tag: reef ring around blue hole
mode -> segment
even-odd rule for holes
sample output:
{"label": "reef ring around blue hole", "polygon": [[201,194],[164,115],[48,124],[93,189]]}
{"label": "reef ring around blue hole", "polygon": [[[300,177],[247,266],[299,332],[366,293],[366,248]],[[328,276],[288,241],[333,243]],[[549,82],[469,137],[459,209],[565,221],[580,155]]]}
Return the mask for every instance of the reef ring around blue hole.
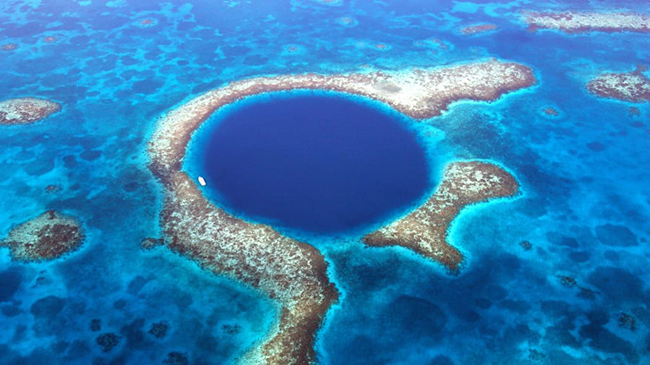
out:
{"label": "reef ring around blue hole", "polygon": [[408,128],[409,118],[379,102],[336,92],[291,91],[253,95],[216,111],[193,136],[188,155],[193,174],[204,177],[208,184],[202,189],[206,197],[236,216],[289,230],[319,235],[331,235],[357,231],[372,226],[417,203],[431,188],[431,162],[413,130]]}

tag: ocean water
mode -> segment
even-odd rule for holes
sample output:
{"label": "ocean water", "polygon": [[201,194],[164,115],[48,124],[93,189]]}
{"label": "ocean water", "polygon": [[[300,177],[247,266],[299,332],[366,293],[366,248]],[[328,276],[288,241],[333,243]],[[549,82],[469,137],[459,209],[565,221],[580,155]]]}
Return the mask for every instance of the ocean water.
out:
{"label": "ocean water", "polygon": [[299,230],[326,236],[360,230],[365,226],[373,227],[391,217],[395,211],[402,210],[427,197],[431,189],[428,161],[416,135],[406,128],[411,120],[381,104],[361,101],[339,93],[285,92],[253,97],[232,106],[230,111],[220,110],[194,137],[186,170],[204,177],[207,182],[204,194],[236,215],[267,223],[279,228]]}
{"label": "ocean water", "polygon": [[[536,86],[510,94],[493,103],[457,102],[443,115],[409,127],[426,153],[429,185],[437,181],[444,163],[462,158],[495,161],[513,173],[521,183],[522,196],[465,209],[450,228],[450,239],[467,257],[459,276],[449,276],[442,268],[403,249],[368,249],[359,243],[359,232],[305,238],[323,252],[342,296],[319,331],[316,348],[321,364],[650,364],[650,250],[650,105],[638,104],[640,116],[629,114],[631,104],[597,98],[585,92],[586,81],[603,72],[628,72],[638,64],[650,64],[650,37],[633,33],[568,35],[552,31],[527,32],[520,18],[520,10],[569,9],[648,12],[648,1],[392,1],[351,0],[197,1],[8,0],[0,2],[0,44],[16,43],[16,51],[0,52],[0,99],[29,96],[45,97],[62,104],[62,111],[33,126],[0,126],[0,238],[7,235],[11,227],[52,208],[80,217],[88,235],[82,249],[63,259],[37,264],[13,263],[7,249],[0,249],[0,364],[161,364],[171,352],[183,353],[192,364],[232,364],[267,333],[277,314],[271,302],[246,287],[209,273],[164,248],[144,252],[138,247],[144,237],[160,237],[158,222],[162,189],[147,168],[146,146],[160,114],[206,91],[245,77],[310,72],[327,74],[371,69],[388,70],[432,66],[494,57],[529,65],[539,81]],[[460,27],[483,22],[499,25],[495,32],[471,37],[458,34]],[[116,347],[105,352],[96,339],[107,332],[119,337]],[[164,339],[147,333],[153,324],[162,322],[170,327]],[[619,324],[623,313],[636,319],[635,330]],[[541,112],[549,105],[561,112],[552,119]],[[565,287],[560,276],[574,277],[577,285]],[[61,185],[60,193],[46,193],[49,184]],[[518,244],[525,239],[533,245],[527,252]],[[44,42],[46,36],[57,36],[57,42]]]}

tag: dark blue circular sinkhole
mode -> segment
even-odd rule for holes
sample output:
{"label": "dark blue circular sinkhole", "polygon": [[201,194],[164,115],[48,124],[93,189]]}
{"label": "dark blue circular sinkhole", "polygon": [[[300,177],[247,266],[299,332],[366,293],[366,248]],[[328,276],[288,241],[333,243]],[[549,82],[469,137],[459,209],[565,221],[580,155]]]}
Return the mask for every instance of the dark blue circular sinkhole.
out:
{"label": "dark blue circular sinkhole", "polygon": [[425,152],[414,133],[405,127],[406,117],[381,104],[341,94],[328,93],[289,92],[250,97],[218,113],[198,135],[198,174],[206,178],[207,195],[232,212],[285,228],[319,234],[328,234],[348,232],[377,223],[420,199],[430,186],[430,174]]}

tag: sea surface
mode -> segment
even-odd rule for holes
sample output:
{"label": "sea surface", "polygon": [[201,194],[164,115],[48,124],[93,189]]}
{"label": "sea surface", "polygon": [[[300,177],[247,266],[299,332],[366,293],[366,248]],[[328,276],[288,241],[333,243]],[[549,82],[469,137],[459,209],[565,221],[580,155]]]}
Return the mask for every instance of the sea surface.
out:
{"label": "sea surface", "polygon": [[[15,51],[0,51],[0,100],[34,95],[61,103],[62,111],[30,126],[0,126],[0,239],[13,227],[52,208],[81,218],[88,237],[80,250],[58,261],[25,264],[12,261],[8,249],[0,249],[0,364],[162,364],[174,352],[192,364],[231,364],[264,338],[278,313],[274,304],[253,290],[213,274],[162,247],[143,252],[139,243],[146,237],[160,237],[158,220],[163,190],[148,169],[147,144],[160,115],[203,92],[246,77],[312,72],[325,74],[373,70],[398,70],[496,58],[531,66],[539,82],[531,88],[511,93],[492,103],[459,101],[441,116],[417,124],[373,101],[319,94],[260,97],[266,106],[250,102],[249,119],[276,141],[294,144],[303,152],[308,148],[254,116],[264,107],[276,114],[295,97],[310,98],[317,110],[328,103],[353,104],[352,111],[385,117],[386,129],[373,130],[367,121],[329,114],[339,133],[370,149],[389,134],[404,142],[387,141],[386,171],[367,165],[377,176],[404,168],[418,176],[383,201],[393,201],[362,221],[326,222],[307,215],[308,222],[279,224],[277,229],[319,247],[331,267],[330,274],[343,296],[326,318],[315,345],[320,364],[650,364],[650,355],[650,104],[632,104],[593,97],[584,85],[602,72],[630,72],[639,64],[650,65],[649,33],[590,33],[570,35],[554,31],[528,32],[521,18],[521,10],[649,11],[648,1],[579,1],[279,0],[267,1],[5,0],[0,2],[0,44],[16,43]],[[521,182],[521,196],[466,208],[450,228],[450,239],[467,257],[459,275],[450,275],[441,266],[400,248],[365,248],[359,241],[360,234],[413,210],[436,186],[446,162],[472,159],[491,161],[507,168]],[[212,200],[249,220],[286,220],[298,214],[277,207],[268,215],[250,210],[258,205],[234,208],[239,180],[223,180],[221,189],[206,193]],[[221,136],[207,132],[246,111],[235,106],[225,115],[215,115],[196,136]],[[234,138],[253,138],[233,125],[227,145],[214,146],[215,156],[236,151]],[[480,23],[497,24],[497,31],[473,36],[460,35],[459,28]],[[184,169],[205,172],[206,151],[192,150]],[[345,168],[340,185],[326,187],[329,194],[358,183],[354,168]],[[98,335],[113,333],[118,342],[108,350],[97,343]],[[148,332],[158,322],[169,326],[162,339]],[[361,200],[351,200],[349,211],[369,209]],[[295,137],[323,126],[309,125],[306,131],[291,127]],[[556,117],[542,112],[550,106],[560,111]],[[47,185],[61,186],[58,193],[47,193]],[[199,137],[192,147],[211,145]],[[233,161],[215,159],[215,168]],[[631,105],[639,108],[639,116],[630,114]],[[421,160],[399,163],[410,155]],[[237,157],[257,161],[255,154]]]}

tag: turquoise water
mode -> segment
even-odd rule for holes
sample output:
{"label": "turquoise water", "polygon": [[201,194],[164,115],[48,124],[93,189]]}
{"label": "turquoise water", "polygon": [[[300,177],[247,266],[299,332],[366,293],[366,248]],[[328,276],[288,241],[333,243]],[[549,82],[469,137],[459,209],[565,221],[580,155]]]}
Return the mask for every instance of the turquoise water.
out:
{"label": "turquoise water", "polygon": [[[62,111],[35,125],[0,128],[0,236],[4,237],[13,226],[52,208],[80,217],[89,235],[82,249],[65,259],[39,264],[12,263],[7,249],[0,249],[0,363],[54,364],[161,363],[171,351],[184,353],[191,363],[231,363],[266,334],[276,314],[273,304],[236,283],[214,276],[163,248],[147,252],[138,249],[142,238],[161,236],[157,226],[162,191],[147,168],[146,144],[160,114],[205,91],[248,76],[308,72],[332,73],[365,70],[361,65],[390,70],[496,57],[530,65],[540,82],[537,86],[507,96],[494,103],[458,102],[444,115],[414,126],[418,136],[430,136],[426,150],[442,162],[472,158],[496,161],[509,169],[521,181],[523,194],[519,199],[471,207],[451,227],[451,239],[468,257],[460,276],[449,276],[441,268],[402,249],[368,249],[360,245],[356,235],[321,238],[310,242],[322,249],[343,297],[341,303],[330,312],[316,343],[321,364],[649,363],[650,343],[649,237],[650,227],[650,106],[638,103],[641,116],[629,115],[629,104],[595,98],[583,89],[588,79],[604,71],[628,72],[638,63],[650,64],[650,38],[642,33],[566,35],[548,30],[530,34],[518,19],[521,9],[541,9],[539,2],[371,1],[245,1],[174,1],[162,3],[127,1],[13,1],[0,3],[0,43],[16,42],[18,50],[0,53],[1,99],[36,95],[62,103]],[[551,2],[549,9],[647,10],[647,2],[570,2]],[[469,37],[458,34],[459,27],[481,22],[498,24],[497,32]],[[105,353],[95,340],[100,333],[116,333],[119,345]],[[170,325],[166,337],[158,339],[148,333],[151,325],[162,321]],[[635,331],[618,325],[621,312],[635,317]],[[573,276],[578,285],[566,288],[557,276]],[[552,119],[540,111],[551,105],[562,112]],[[44,192],[50,183],[62,186],[57,195]],[[92,319],[101,319],[101,331],[91,331]],[[532,242],[529,252],[518,245],[523,239]],[[46,36],[57,36],[58,42],[44,42]],[[431,169],[433,182],[441,170]]]}

